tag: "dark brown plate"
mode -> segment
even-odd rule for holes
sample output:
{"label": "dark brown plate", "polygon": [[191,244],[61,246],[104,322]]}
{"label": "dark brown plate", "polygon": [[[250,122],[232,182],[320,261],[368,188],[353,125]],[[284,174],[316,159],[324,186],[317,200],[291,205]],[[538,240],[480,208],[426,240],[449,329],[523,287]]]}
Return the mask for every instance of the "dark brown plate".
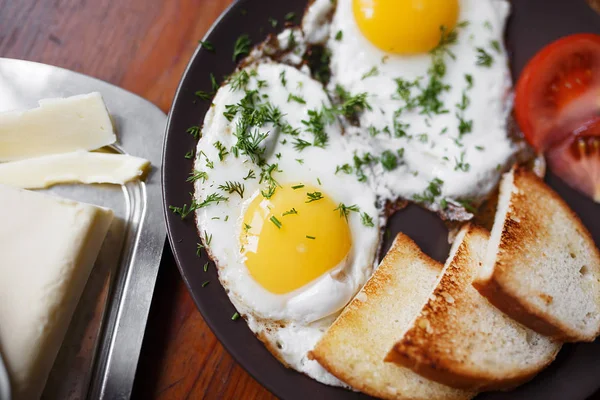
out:
{"label": "dark brown plate", "polygon": [[[197,234],[193,219],[182,220],[168,210],[168,206],[189,203],[193,185],[185,182],[192,168],[192,160],[184,158],[187,152],[195,149],[196,141],[185,130],[193,125],[201,125],[210,103],[197,100],[193,93],[198,90],[211,91],[210,72],[220,81],[236,67],[231,59],[233,46],[239,35],[248,33],[255,43],[263,40],[268,32],[275,32],[268,21],[269,16],[278,19],[280,30],[283,17],[290,11],[296,12],[296,23],[306,5],[307,0],[239,0],[220,17],[206,37],[217,48],[214,53],[200,48],[193,56],[182,79],[171,110],[164,147],[163,174],[164,203],[170,243],[183,278],[205,320],[225,347],[248,372],[276,395],[284,399],[365,399],[369,397],[342,389],[325,386],[281,365],[254,336],[242,320],[233,321],[232,316],[235,311],[222,287],[218,283],[202,287],[202,283],[208,280],[217,283],[217,275],[213,264],[206,273],[202,267],[208,261],[205,255],[196,257]],[[510,53],[513,73],[517,74],[531,56],[545,44],[561,36],[578,32],[600,32],[600,17],[591,10],[583,0],[515,0],[507,31],[507,45]],[[585,399],[600,387],[600,342],[588,344],[565,345],[555,363],[531,382],[509,393],[491,393],[482,395],[477,399]],[[395,215],[389,222],[390,237],[401,230],[413,238],[428,254],[441,261],[445,260],[449,249],[446,240],[447,231],[437,217],[415,206],[411,206]],[[550,174],[548,181],[580,216],[592,233],[596,243],[600,243],[600,206],[573,191],[557,178]],[[385,250],[390,243],[386,239]]]}

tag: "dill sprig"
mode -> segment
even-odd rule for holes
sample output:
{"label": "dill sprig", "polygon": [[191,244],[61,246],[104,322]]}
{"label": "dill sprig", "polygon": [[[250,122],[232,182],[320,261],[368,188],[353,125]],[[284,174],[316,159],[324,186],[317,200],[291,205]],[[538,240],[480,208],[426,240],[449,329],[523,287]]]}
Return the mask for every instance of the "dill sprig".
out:
{"label": "dill sprig", "polygon": [[246,88],[249,82],[250,76],[245,70],[241,70],[236,72],[229,77],[228,81],[231,87],[229,91],[235,91],[243,89],[247,89]]}
{"label": "dill sprig", "polygon": [[413,196],[414,200],[421,203],[433,203],[437,197],[441,195],[442,191],[441,191],[444,181],[438,178],[434,178],[433,180],[429,182],[428,186],[422,194],[418,195],[418,194]]}
{"label": "dill sprig", "polygon": [[456,104],[457,111],[455,115],[459,121],[458,132],[459,130],[459,140],[465,134],[472,132],[472,126],[473,120],[465,120],[465,110],[469,107],[470,103],[470,99],[467,95],[468,91],[473,87],[473,79],[471,74],[465,74],[465,79],[467,83],[466,87],[462,93],[461,102]]}
{"label": "dill sprig", "polygon": [[342,103],[336,111],[340,114],[344,115],[347,118],[352,120],[357,118],[359,113],[365,110],[365,109],[370,110],[372,109],[370,105],[366,99],[369,94],[365,92],[354,95],[348,92],[345,88],[338,84],[335,89],[337,95]]}
{"label": "dill sprig", "polygon": [[312,144],[311,143],[307,141],[300,138],[296,138],[293,143],[293,147],[298,151],[301,151],[307,147],[308,147]]}
{"label": "dill sprig", "polygon": [[294,208],[291,209],[281,214],[283,215],[281,216],[294,215],[298,214],[297,210]]}
{"label": "dill sprig", "polygon": [[212,85],[213,94],[218,90],[220,86],[216,79],[215,75],[212,73],[210,73],[211,87]]}
{"label": "dill sprig", "polygon": [[457,171],[459,170],[464,172],[468,172],[470,169],[470,164],[466,162],[465,163],[464,157],[465,159],[465,154],[464,150],[461,154],[459,159],[455,158],[456,165],[455,166],[454,170]]}
{"label": "dill sprig", "polygon": [[251,40],[247,34],[242,34],[244,35],[239,36],[234,44],[234,48],[233,52],[232,61],[237,62],[239,57],[243,57],[249,54],[251,44]]}
{"label": "dill sprig", "polygon": [[282,85],[282,86],[286,87],[287,83],[286,75],[286,71],[284,70],[282,70],[279,75],[280,81]]}
{"label": "dill sprig", "polygon": [[364,226],[369,227],[374,227],[374,225],[372,217],[367,214],[368,213],[362,212],[361,215],[361,219]]}
{"label": "dill sprig", "polygon": [[176,214],[180,215],[181,219],[185,219],[190,213],[214,203],[218,204],[218,203],[227,201],[229,199],[225,197],[216,193],[211,193],[213,194],[208,195],[205,200],[199,203],[193,200],[189,206],[185,204],[181,207],[169,206],[169,210]]}
{"label": "dill sprig", "polygon": [[199,139],[201,134],[199,126],[190,126],[186,131],[186,133],[188,133],[192,135],[195,139]]}
{"label": "dill sprig", "polygon": [[321,192],[315,191],[317,192],[307,193],[307,199],[305,202],[305,203],[309,203],[320,200],[324,198]]}
{"label": "dill sprig", "polygon": [[220,161],[224,161],[226,157],[229,153],[226,149],[224,145],[219,141],[218,141],[213,144],[213,146],[219,151],[218,156]]}
{"label": "dill sprig", "polygon": [[306,100],[302,97],[298,95],[295,95],[290,93],[287,100],[288,103],[292,101],[294,101],[300,104],[306,104]]}
{"label": "dill sprig", "polygon": [[275,216],[271,216],[270,219],[271,222],[279,229],[281,229],[282,225],[282,224]]}
{"label": "dill sprig", "polygon": [[329,137],[325,131],[325,126],[330,120],[324,109],[319,111],[315,110],[308,110],[308,119],[300,121],[306,128],[306,130],[314,135],[313,144],[314,146],[323,148],[327,145]]}
{"label": "dill sprig", "polygon": [[280,184],[276,181],[272,175],[274,172],[278,172],[278,164],[272,164],[266,166],[261,172],[260,181],[259,179],[259,184],[265,182],[267,183],[267,188],[264,190],[260,190],[263,197],[268,199],[272,197],[277,187],[280,187]]}
{"label": "dill sprig", "polygon": [[339,172],[343,172],[346,174],[351,174],[353,171],[352,166],[351,166],[347,163],[340,166],[336,166],[336,169],[335,174],[337,174]]}
{"label": "dill sprig", "polygon": [[254,179],[255,179],[256,176],[254,170],[249,170],[247,174],[243,179],[243,180]]}
{"label": "dill sprig", "polygon": [[199,40],[198,42],[201,47],[206,50],[214,53],[215,52],[215,48],[213,44],[211,43],[212,42]]}
{"label": "dill sprig", "polygon": [[361,80],[364,80],[370,77],[378,76],[379,74],[379,70],[377,66],[373,66],[369,71],[362,75]]}
{"label": "dill sprig", "polygon": [[201,179],[204,183],[208,179],[208,175],[207,172],[203,171],[194,170],[187,179],[186,182],[194,182]]}
{"label": "dill sprig", "polygon": [[200,203],[196,203],[196,209],[200,209],[208,206],[214,203],[219,204],[220,202],[224,202],[228,201],[228,198],[222,195],[215,193],[211,193]]}
{"label": "dill sprig", "polygon": [[493,57],[484,49],[480,47],[476,47],[477,54],[477,58],[476,65],[486,67],[490,68],[493,63]]}
{"label": "dill sprig", "polygon": [[396,156],[393,152],[389,150],[386,150],[381,154],[380,159],[381,163],[384,169],[388,171],[394,170],[397,166],[398,164],[398,160]]}
{"label": "dill sprig", "polygon": [[348,215],[352,212],[360,212],[360,210],[358,206],[357,205],[353,205],[347,206],[343,203],[339,203],[338,207],[333,210],[335,211],[339,211],[340,216],[342,219],[342,217],[348,220]]}
{"label": "dill sprig", "polygon": [[245,186],[239,182],[230,181],[226,181],[225,184],[220,185],[219,184],[218,189],[222,190],[230,194],[235,193],[236,193],[243,199],[244,195]]}
{"label": "dill sprig", "polygon": [[200,90],[195,92],[195,96],[202,100],[207,100],[211,99],[214,94],[214,93]]}
{"label": "dill sprig", "polygon": [[358,178],[359,182],[364,182],[368,179],[364,172],[363,169],[364,166],[369,166],[378,161],[378,158],[373,156],[368,152],[367,152],[361,157],[356,154],[353,155],[354,170]]}

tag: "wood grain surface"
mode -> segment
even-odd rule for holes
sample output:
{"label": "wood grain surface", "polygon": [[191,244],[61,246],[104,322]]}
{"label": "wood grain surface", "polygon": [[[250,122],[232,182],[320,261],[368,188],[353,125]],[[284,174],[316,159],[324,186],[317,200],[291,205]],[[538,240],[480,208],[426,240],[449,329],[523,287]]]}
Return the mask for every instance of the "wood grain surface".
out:
{"label": "wood grain surface", "polygon": [[[149,100],[168,113],[178,83],[186,65],[201,38],[221,12],[230,4],[232,0],[0,0],[0,56],[41,62],[66,68],[96,77],[122,87]],[[196,308],[181,279],[168,245],[165,250],[135,383],[134,399],[270,399],[275,398],[246,373],[221,346],[203,320]]]}

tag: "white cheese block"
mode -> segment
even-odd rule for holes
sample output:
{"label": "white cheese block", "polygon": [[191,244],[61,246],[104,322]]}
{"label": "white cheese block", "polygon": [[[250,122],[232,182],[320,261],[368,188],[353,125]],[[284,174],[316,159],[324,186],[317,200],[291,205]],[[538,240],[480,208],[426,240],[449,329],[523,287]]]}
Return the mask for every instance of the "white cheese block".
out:
{"label": "white cheese block", "polygon": [[39,193],[21,190],[0,185],[0,347],[13,387],[13,400],[33,400],[39,398],[62,342],[75,309],[113,218],[113,214],[110,210]]}
{"label": "white cheese block", "polygon": [[46,156],[0,164],[0,184],[8,185],[26,189],[37,189],[49,187],[56,184],[67,183],[99,183],[122,184],[143,177],[150,165],[149,161],[144,159],[127,155],[102,153],[92,153],[79,151],[76,152]]}
{"label": "white cheese block", "polygon": [[116,139],[111,119],[101,95],[95,92],[89,94],[73,96],[72,97],[40,100],[38,108],[25,111],[12,111],[0,113],[0,162],[10,161],[41,156],[51,154],[64,153],[79,150],[94,150],[114,143]]}

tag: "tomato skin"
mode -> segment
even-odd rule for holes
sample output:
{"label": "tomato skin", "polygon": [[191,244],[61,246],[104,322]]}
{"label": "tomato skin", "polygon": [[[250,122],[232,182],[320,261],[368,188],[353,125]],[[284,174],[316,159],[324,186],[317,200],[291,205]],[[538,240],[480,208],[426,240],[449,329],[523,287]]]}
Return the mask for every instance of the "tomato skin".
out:
{"label": "tomato skin", "polygon": [[515,117],[528,142],[538,151],[542,152],[558,144],[564,140],[583,123],[600,111],[600,39],[600,35],[592,34],[574,34],[560,39],[546,46],[531,59],[522,72],[515,90]]}

